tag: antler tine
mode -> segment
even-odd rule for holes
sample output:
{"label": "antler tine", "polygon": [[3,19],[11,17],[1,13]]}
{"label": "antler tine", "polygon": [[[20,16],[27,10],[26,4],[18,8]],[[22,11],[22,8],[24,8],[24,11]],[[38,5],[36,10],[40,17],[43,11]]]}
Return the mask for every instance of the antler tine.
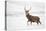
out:
{"label": "antler tine", "polygon": [[28,10],[31,10],[31,6],[30,9]]}
{"label": "antler tine", "polygon": [[25,8],[24,6],[24,10],[27,10]]}
{"label": "antler tine", "polygon": [[26,6],[25,4],[24,10],[26,10]]}

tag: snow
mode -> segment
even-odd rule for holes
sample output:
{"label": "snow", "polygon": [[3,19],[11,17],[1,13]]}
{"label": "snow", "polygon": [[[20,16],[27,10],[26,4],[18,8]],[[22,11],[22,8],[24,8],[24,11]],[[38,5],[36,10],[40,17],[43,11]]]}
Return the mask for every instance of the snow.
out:
{"label": "snow", "polygon": [[[29,25],[27,25],[27,17],[26,19],[24,8],[25,5],[22,1],[23,5],[20,3],[20,5],[17,3],[11,4],[13,3],[8,3],[7,14],[7,23],[8,31],[14,31],[12,30],[16,31],[20,31],[18,30],[23,31],[24,29],[24,31],[36,29],[43,29],[45,25],[44,22],[45,21],[44,18],[44,11],[43,7],[44,7],[43,3],[34,2],[31,4],[33,5],[30,4],[26,6],[28,6],[31,5],[32,6],[32,13],[30,10],[30,15],[35,16],[39,16],[40,18],[40,20],[42,24],[37,25],[36,23],[32,23],[32,26],[29,22]],[[38,3],[38,4],[37,5],[37,3]],[[36,5],[36,6],[35,7],[35,5]],[[39,6],[39,7],[38,8],[38,6]],[[40,13],[40,11],[41,11],[41,12]]]}

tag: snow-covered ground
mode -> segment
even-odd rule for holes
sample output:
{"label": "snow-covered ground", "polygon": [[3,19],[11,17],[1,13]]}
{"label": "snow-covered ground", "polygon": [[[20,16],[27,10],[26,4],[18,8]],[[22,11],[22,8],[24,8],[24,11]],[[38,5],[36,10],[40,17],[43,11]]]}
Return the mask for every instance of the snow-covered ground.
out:
{"label": "snow-covered ground", "polygon": [[[7,9],[7,25],[8,29],[6,30],[11,31],[19,31],[19,30],[23,31],[24,30],[25,31],[35,29],[43,29],[45,25],[44,22],[45,21],[44,18],[45,14],[44,16],[44,3],[36,2],[29,3],[29,4],[25,2],[20,2],[22,1],[18,2],[8,2]],[[40,20],[42,24],[37,25],[36,23],[32,23],[32,26],[31,24],[27,25],[27,17],[26,19],[25,14],[24,7],[26,3],[26,7],[27,6],[31,5],[32,9],[31,8],[30,14],[34,16],[39,16],[40,18]]]}

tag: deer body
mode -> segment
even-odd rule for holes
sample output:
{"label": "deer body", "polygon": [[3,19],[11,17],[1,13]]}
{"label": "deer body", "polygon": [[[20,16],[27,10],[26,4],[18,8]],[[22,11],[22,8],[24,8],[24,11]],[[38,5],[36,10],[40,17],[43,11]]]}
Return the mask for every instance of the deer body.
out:
{"label": "deer body", "polygon": [[41,25],[40,18],[37,16],[33,16],[29,14],[29,10],[25,10],[26,16],[28,20],[27,23],[29,22],[33,23],[31,22],[36,22],[37,24],[40,23]]}

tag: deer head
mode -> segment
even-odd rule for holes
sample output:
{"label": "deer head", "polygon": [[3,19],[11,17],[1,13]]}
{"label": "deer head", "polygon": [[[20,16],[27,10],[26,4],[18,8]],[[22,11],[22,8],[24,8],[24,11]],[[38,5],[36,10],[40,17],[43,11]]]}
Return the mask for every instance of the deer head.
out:
{"label": "deer head", "polygon": [[31,10],[31,6],[30,9],[28,10],[27,11],[25,6],[24,8],[26,15],[29,14],[29,10],[30,10]]}

